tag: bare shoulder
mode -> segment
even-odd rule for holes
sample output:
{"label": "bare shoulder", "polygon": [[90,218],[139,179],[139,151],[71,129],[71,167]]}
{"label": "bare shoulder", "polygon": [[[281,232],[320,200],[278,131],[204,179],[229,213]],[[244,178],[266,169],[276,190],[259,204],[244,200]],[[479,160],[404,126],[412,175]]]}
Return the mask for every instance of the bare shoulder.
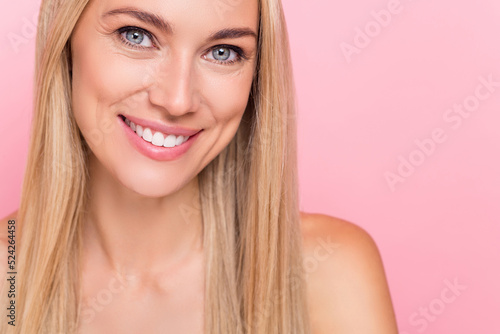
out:
{"label": "bare shoulder", "polygon": [[369,233],[359,226],[346,220],[317,213],[301,213],[301,222],[304,247],[304,266],[306,274],[309,307],[313,330],[313,334],[334,333],[342,334],[346,333],[369,334],[396,334],[397,330],[395,317],[391,298],[381,257],[377,245]]}
{"label": "bare shoulder", "polygon": [[[16,211],[1,219],[0,220],[0,274],[5,275],[7,271],[8,257],[9,234],[8,231],[9,221],[14,220],[17,216],[17,211]],[[0,290],[3,285],[3,280],[0,284]]]}

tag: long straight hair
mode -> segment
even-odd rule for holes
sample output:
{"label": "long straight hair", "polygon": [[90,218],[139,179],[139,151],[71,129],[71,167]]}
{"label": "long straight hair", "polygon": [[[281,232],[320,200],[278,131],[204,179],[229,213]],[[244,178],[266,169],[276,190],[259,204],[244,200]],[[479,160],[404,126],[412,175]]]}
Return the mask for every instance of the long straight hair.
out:
{"label": "long straight hair", "polygon": [[[306,292],[298,198],[295,97],[286,25],[280,0],[259,0],[259,27],[257,64],[248,103],[237,133],[227,147],[199,173],[200,200],[203,223],[203,242],[205,262],[205,333],[266,334],[310,334],[310,328]],[[44,0],[41,5],[37,35],[33,119],[28,158],[18,216],[18,284],[16,298],[16,327],[9,326],[5,320],[0,325],[1,333],[46,334],[74,333],[81,319],[80,304],[80,257],[82,253],[82,221],[86,206],[88,149],[71,112],[71,53],[69,39],[76,24],[89,0]]]}

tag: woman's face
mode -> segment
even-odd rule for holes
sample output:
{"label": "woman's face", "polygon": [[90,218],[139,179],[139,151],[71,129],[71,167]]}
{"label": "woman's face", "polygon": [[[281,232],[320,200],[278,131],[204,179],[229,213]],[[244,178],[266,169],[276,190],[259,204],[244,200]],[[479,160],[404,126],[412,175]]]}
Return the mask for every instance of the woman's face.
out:
{"label": "woman's face", "polygon": [[258,4],[256,0],[141,0],[91,0],[80,18],[71,38],[72,62],[72,107],[78,125],[100,167],[104,168],[127,188],[145,196],[155,197],[168,195],[184,186],[192,179],[227,146],[236,133],[247,103],[254,73],[257,48]]}

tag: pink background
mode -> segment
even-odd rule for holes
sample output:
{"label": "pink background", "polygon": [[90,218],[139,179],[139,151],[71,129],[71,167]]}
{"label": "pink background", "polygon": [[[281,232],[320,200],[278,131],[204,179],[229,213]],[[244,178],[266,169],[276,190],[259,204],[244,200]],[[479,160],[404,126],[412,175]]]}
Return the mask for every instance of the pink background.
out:
{"label": "pink background", "polygon": [[[482,88],[476,93],[481,77],[500,81],[500,4],[498,0],[455,1],[405,0],[300,1],[285,0],[284,4],[290,33],[299,107],[299,153],[301,209],[307,212],[319,212],[349,220],[365,228],[376,240],[383,257],[401,334],[441,334],[500,333],[500,157],[500,87]],[[22,177],[26,156],[31,111],[34,46],[34,30],[39,1],[12,2],[0,12],[1,43],[0,61],[3,66],[0,82],[2,120],[0,124],[0,216],[4,216],[18,207]],[[445,118],[453,107],[465,103],[471,111],[469,116],[458,121]],[[406,160],[407,174],[391,187],[385,175],[391,173],[397,174],[402,160]],[[448,284],[459,284],[458,291],[447,290]],[[9,39],[20,38],[22,43],[16,46]],[[429,144],[435,131],[441,131],[440,136],[434,136],[434,144]],[[428,143],[420,149],[416,142]],[[362,36],[359,30],[366,30],[369,34]]]}

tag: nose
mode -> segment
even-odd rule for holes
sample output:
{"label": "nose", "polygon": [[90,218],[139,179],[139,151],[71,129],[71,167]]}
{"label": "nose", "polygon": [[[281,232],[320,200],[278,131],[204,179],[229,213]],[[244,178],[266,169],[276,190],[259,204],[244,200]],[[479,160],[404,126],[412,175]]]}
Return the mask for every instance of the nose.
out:
{"label": "nose", "polygon": [[192,58],[185,56],[179,56],[160,60],[152,69],[151,77],[152,81],[149,91],[149,99],[152,104],[162,107],[169,115],[176,116],[180,116],[197,110],[199,102],[199,97],[197,91],[195,72],[193,65]]}

